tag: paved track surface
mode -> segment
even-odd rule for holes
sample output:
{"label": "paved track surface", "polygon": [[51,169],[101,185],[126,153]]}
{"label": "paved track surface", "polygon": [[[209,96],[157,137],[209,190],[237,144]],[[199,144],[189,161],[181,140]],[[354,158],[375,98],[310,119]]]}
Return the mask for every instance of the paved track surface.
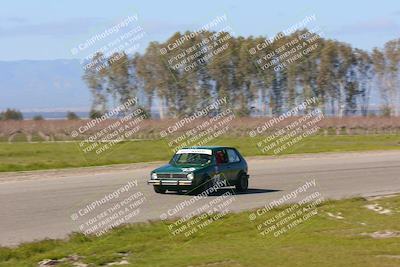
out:
{"label": "paved track surface", "polygon": [[[197,201],[177,212],[174,208],[185,200],[190,200],[194,196],[172,193],[162,195],[154,193],[152,187],[146,184],[149,172],[161,163],[149,163],[104,167],[84,168],[54,171],[38,171],[18,173],[0,173],[0,245],[11,246],[24,242],[46,238],[62,238],[72,231],[78,231],[81,224],[89,223],[89,219],[98,215],[136,193],[136,200],[145,197],[144,202],[139,207],[138,213],[124,213],[135,215],[128,220],[134,222],[159,219],[160,215],[175,216],[183,216],[193,211],[230,190],[221,190],[214,195]],[[400,151],[380,152],[313,154],[274,158],[266,157],[248,158],[251,177],[249,193],[234,195],[234,200],[229,207],[233,212],[261,207],[291,192],[308,181],[316,180],[316,186],[308,189],[306,195],[317,191],[326,199],[335,199],[358,196],[369,196],[382,195],[400,192]],[[83,215],[79,215],[87,205],[113,192],[130,181],[137,181],[137,185],[113,199]],[[78,214],[78,218],[74,222],[71,218],[71,214]],[[131,204],[135,203],[131,197]],[[141,192],[141,197],[137,192]]]}

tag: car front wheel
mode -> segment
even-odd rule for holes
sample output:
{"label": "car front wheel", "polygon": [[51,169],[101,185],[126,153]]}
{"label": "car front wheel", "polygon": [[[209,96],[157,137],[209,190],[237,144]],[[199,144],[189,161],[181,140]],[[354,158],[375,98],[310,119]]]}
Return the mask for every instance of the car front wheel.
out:
{"label": "car front wheel", "polygon": [[235,187],[236,187],[236,190],[240,192],[246,192],[248,189],[248,176],[244,173],[240,175],[239,180]]}
{"label": "car front wheel", "polygon": [[162,187],[156,186],[154,186],[154,190],[156,193],[165,194],[166,192],[166,190],[161,188]]}

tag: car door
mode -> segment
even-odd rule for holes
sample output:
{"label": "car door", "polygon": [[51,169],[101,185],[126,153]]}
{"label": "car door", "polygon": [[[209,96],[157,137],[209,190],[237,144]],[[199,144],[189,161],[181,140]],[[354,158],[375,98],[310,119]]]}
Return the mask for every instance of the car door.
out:
{"label": "car door", "polygon": [[235,181],[237,178],[239,173],[242,169],[241,159],[240,158],[235,149],[232,149],[228,148],[226,150],[228,158],[228,165],[230,180]]}
{"label": "car door", "polygon": [[216,170],[217,170],[216,173],[218,176],[219,174],[221,178],[218,180],[226,180],[230,181],[231,179],[230,168],[229,164],[229,160],[225,149],[217,149],[215,152]]}

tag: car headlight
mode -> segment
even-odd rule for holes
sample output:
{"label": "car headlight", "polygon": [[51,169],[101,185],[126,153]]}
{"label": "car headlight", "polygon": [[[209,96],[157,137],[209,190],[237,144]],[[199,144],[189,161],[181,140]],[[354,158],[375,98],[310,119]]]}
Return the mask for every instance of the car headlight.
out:
{"label": "car headlight", "polygon": [[194,174],[192,173],[190,173],[187,175],[187,179],[192,180],[194,179]]}
{"label": "car headlight", "polygon": [[151,179],[157,179],[157,173],[152,173],[151,175]]}

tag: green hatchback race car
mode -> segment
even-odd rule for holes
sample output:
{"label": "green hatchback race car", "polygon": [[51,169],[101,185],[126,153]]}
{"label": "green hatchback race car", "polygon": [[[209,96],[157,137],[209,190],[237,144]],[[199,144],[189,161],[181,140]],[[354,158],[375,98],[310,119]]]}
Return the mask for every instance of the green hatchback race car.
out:
{"label": "green hatchback race car", "polygon": [[248,190],[248,179],[249,179],[247,162],[236,148],[219,146],[203,146],[201,147],[195,147],[183,148],[177,151],[168,164],[160,167],[152,171],[150,177],[148,184],[153,185],[155,193],[164,193],[168,190],[173,191],[185,191],[198,193],[206,190],[216,184],[224,184],[228,186],[235,186],[237,191],[244,192]]}

